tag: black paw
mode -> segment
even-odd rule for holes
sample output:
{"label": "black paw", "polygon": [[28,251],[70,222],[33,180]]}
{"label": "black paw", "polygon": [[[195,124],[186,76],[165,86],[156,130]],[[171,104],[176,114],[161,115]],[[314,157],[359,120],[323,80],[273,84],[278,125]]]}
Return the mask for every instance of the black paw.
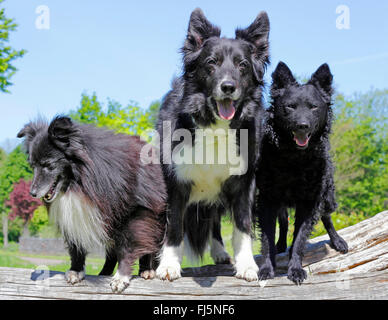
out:
{"label": "black paw", "polygon": [[277,243],[276,246],[276,252],[277,254],[281,253],[286,252],[287,248],[287,246],[279,243]]}
{"label": "black paw", "polygon": [[274,278],[274,269],[270,266],[264,266],[259,269],[258,277],[259,281],[270,279]]}
{"label": "black paw", "polygon": [[288,279],[294,282],[295,284],[300,285],[307,277],[307,273],[302,268],[292,267],[288,269]]}
{"label": "black paw", "polygon": [[337,251],[343,254],[346,254],[348,251],[348,246],[345,240],[342,238],[338,236],[337,238],[331,240],[332,247]]}

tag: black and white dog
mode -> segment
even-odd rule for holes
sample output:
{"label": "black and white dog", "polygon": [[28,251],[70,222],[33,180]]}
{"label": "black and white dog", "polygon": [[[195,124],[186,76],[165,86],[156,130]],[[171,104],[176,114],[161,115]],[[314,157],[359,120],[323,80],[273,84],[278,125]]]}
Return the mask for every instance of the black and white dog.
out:
{"label": "black and white dog", "polygon": [[265,12],[260,13],[252,24],[247,29],[237,29],[235,39],[220,38],[220,29],[209,22],[199,8],[191,13],[187,36],[182,50],[183,54],[184,72],[183,76],[174,80],[172,89],[164,98],[158,118],[157,130],[162,140],[160,157],[167,187],[168,199],[168,227],[166,241],[162,249],[159,266],[156,272],[158,278],[172,280],[181,277],[180,267],[184,236],[194,256],[202,256],[208,242],[211,241],[211,254],[216,263],[230,262],[230,258],[223,246],[220,231],[220,214],[226,210],[232,212],[234,226],[233,237],[236,277],[250,281],[257,280],[258,268],[253,258],[251,243],[252,209],[255,197],[255,166],[259,153],[259,147],[262,136],[262,122],[264,110],[262,106],[263,77],[269,58],[268,46],[269,20]]}
{"label": "black and white dog", "polygon": [[[317,221],[321,218],[327,230],[334,248],[342,253],[346,253],[348,249],[346,242],[338,235],[332,223],[330,215],[336,208],[334,180],[333,175],[334,169],[329,152],[330,147],[329,138],[332,121],[332,113],[331,102],[333,90],[332,85],[333,77],[327,64],[321,65],[306,84],[299,84],[293,76],[291,70],[281,61],[272,75],[273,82],[271,88],[272,104],[268,111],[269,116],[265,135],[262,146],[262,155],[258,163],[257,172],[257,186],[259,190],[257,202],[257,218],[261,230],[262,250],[264,261],[260,267],[259,278],[263,279],[274,278],[275,262],[275,254],[285,251],[288,222],[287,208],[295,208],[295,228],[288,269],[288,278],[298,284],[304,281],[306,274],[302,267],[302,259],[306,241]],[[279,218],[280,230],[279,240],[275,248],[275,230],[277,217]]]}
{"label": "black and white dog", "polygon": [[18,137],[23,137],[30,164],[34,172],[34,176],[30,192],[32,196],[42,198],[48,210],[50,216],[58,226],[66,241],[71,259],[71,268],[65,275],[68,282],[72,284],[82,281],[85,275],[85,259],[88,250],[96,246],[104,246],[106,250],[106,261],[100,275],[111,275],[118,261],[118,269],[110,285],[114,292],[121,292],[128,286],[132,273],[132,266],[136,260],[140,258],[140,275],[145,278],[154,277],[156,266],[156,257],[162,245],[165,233],[165,207],[167,195],[162,172],[160,165],[152,164],[143,165],[140,156],[145,142],[138,137],[119,134],[89,125],[74,123],[69,117],[57,117],[49,124],[42,120],[29,123],[19,132]]}

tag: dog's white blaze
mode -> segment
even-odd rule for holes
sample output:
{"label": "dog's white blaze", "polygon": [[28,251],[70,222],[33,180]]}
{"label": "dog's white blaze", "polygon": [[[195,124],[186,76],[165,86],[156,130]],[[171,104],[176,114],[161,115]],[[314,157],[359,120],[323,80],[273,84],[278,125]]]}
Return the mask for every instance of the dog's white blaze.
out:
{"label": "dog's white blaze", "polygon": [[69,191],[64,194],[62,193],[58,195],[51,205],[49,214],[51,219],[56,223],[63,235],[64,234],[78,247],[89,249],[104,245],[107,243],[108,239],[100,213],[98,209],[83,198],[73,192]]}
{"label": "dog's white blaze", "polygon": [[257,278],[257,273],[259,269],[253,257],[252,246],[252,240],[249,234],[242,232],[234,225],[232,242],[234,251],[235,261],[236,277],[243,278],[249,281],[256,280]]}
{"label": "dog's white blaze", "polygon": [[[246,162],[242,156],[238,155],[238,149],[235,131],[229,130],[229,121],[219,120],[215,124],[207,128],[201,128],[196,131],[196,137],[194,145],[182,143],[180,149],[174,151],[172,158],[175,165],[175,172],[178,179],[187,182],[193,182],[189,203],[194,203],[202,201],[210,203],[217,202],[222,184],[232,175],[244,174],[246,170]],[[190,161],[182,161],[181,152],[183,152],[185,160],[189,159]]]}

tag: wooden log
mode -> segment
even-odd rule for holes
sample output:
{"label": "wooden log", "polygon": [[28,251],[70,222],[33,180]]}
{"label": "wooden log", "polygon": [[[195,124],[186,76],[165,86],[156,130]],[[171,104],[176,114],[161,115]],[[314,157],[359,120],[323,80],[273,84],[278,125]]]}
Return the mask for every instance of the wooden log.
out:
{"label": "wooden log", "polygon": [[227,300],[244,299],[316,299],[320,300],[331,299],[388,299],[388,270],[344,276],[344,274],[309,275],[308,279],[300,286],[293,284],[284,276],[263,282],[248,282],[228,276],[196,277],[183,277],[173,282],[156,280],[145,280],[135,276],[129,287],[122,294],[112,294],[109,284],[110,277],[87,276],[83,282],[75,285],[70,285],[65,282],[63,273],[50,271],[44,278],[41,272],[26,269],[0,268],[0,299],[96,299],[126,299],[131,300],[142,299],[174,299],[193,300],[204,299],[209,300],[222,299]]}
{"label": "wooden log", "polygon": [[[288,262],[287,254],[277,255],[277,261],[279,266],[278,275],[272,280],[249,283],[233,277],[233,265],[212,265],[195,268],[185,268],[182,273],[183,277],[173,282],[155,280],[145,280],[138,277],[134,277],[129,287],[121,294],[112,294],[109,284],[111,277],[87,276],[82,283],[74,285],[66,284],[63,273],[47,270],[41,271],[28,269],[0,268],[0,299],[127,299],[131,300],[138,299],[188,299],[192,300],[205,299],[209,300],[220,299],[230,300],[245,299],[388,299],[388,212],[382,212],[374,217],[340,231],[340,235],[349,243],[349,253],[343,255],[330,248],[327,236],[318,237],[309,242],[303,264],[308,272],[308,279],[299,287],[287,279],[283,272]],[[261,257],[256,255],[256,261],[260,262]]]}

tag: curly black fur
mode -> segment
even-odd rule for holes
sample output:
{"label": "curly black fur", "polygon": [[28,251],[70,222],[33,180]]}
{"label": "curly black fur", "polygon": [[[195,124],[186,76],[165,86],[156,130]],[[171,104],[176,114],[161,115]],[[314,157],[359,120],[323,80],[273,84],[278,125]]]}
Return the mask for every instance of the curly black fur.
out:
{"label": "curly black fur", "polygon": [[[302,268],[303,251],[308,237],[318,219],[322,217],[325,226],[329,233],[333,246],[341,252],[347,252],[346,242],[337,234],[332,224],[330,215],[336,208],[333,174],[334,169],[329,153],[330,144],[329,137],[333,115],[331,106],[332,86],[332,75],[327,64],[322,65],[312,76],[306,84],[298,84],[291,72],[285,64],[281,61],[272,75],[273,82],[271,88],[272,104],[268,111],[268,120],[266,126],[266,133],[263,140],[262,153],[256,172],[256,181],[258,190],[256,217],[261,230],[262,252],[265,258],[263,264],[260,269],[259,278],[265,279],[274,277],[276,251],[285,251],[288,222],[287,208],[295,208],[295,229],[293,242],[290,252],[290,260],[288,270],[288,278],[297,283],[301,283],[306,277],[306,273]],[[277,217],[280,224],[280,235],[277,247],[275,247],[275,230]]]}

